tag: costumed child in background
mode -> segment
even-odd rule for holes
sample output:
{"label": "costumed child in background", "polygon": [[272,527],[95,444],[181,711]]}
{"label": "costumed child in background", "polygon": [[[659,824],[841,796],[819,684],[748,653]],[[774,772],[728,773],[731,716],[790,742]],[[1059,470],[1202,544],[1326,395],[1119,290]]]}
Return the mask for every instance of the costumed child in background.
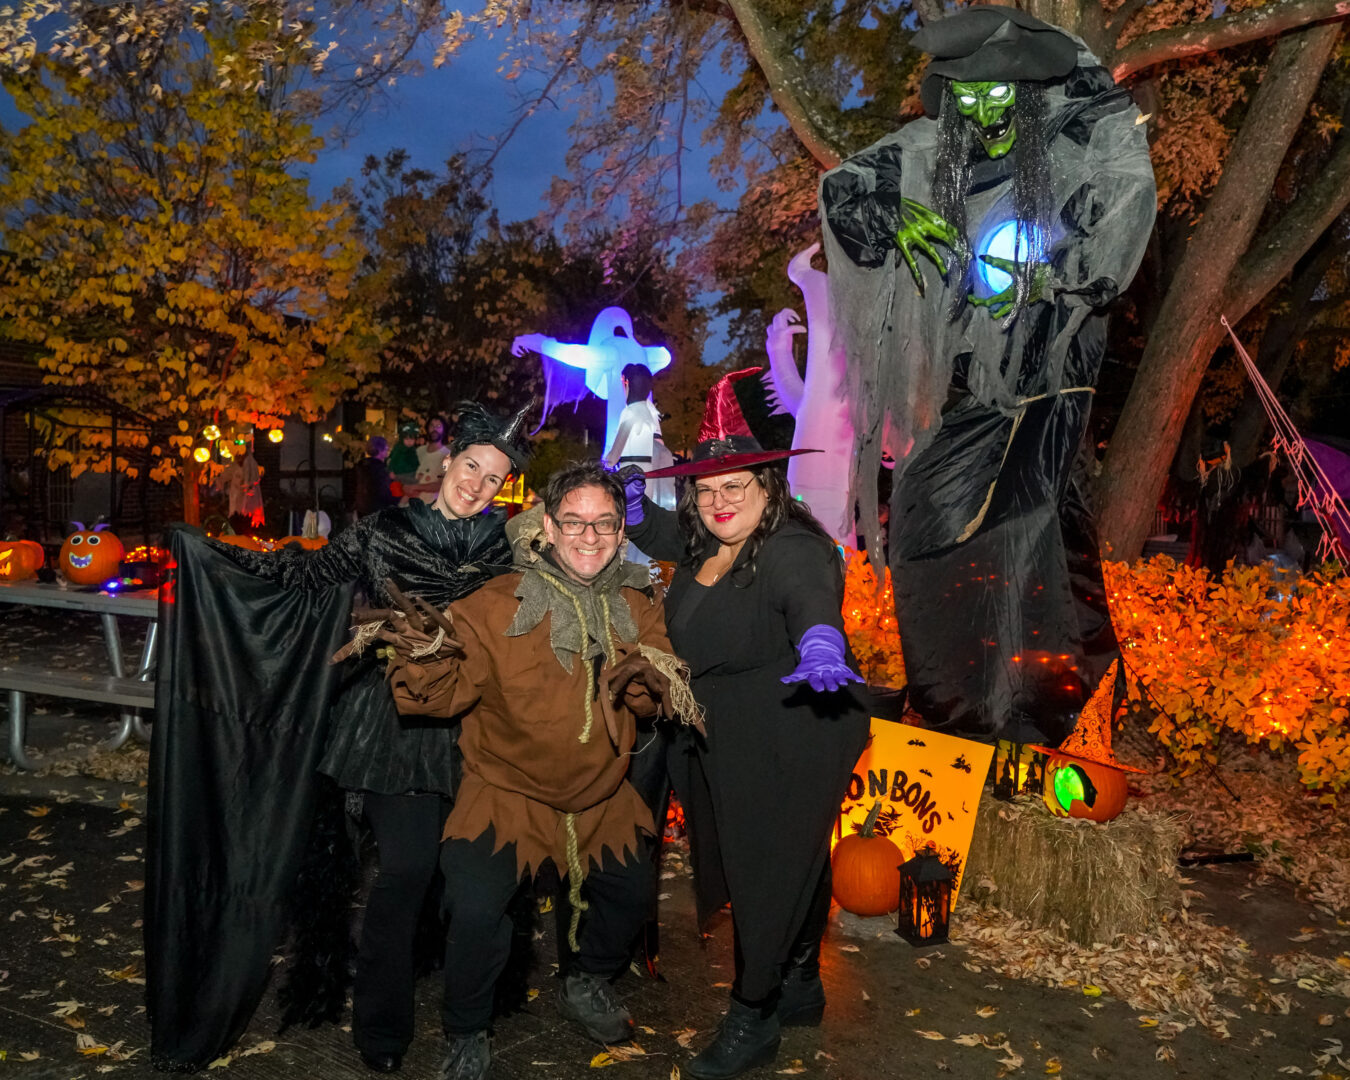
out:
{"label": "costumed child in background", "polygon": [[418,465],[413,486],[405,485],[405,491],[410,495],[416,494],[424,503],[434,503],[438,495],[443,461],[451,449],[443,442],[445,427],[444,422],[438,417],[432,417],[426,424],[424,444],[417,448]]}
{"label": "costumed child in background", "polygon": [[419,462],[418,452],[419,424],[413,420],[399,421],[397,430],[398,438],[390,453],[387,464],[391,479],[400,486],[394,490],[400,498],[408,493],[400,490],[403,486],[415,483]]}
{"label": "costumed child in background", "polygon": [[[162,618],[166,633],[157,706],[160,735],[152,748],[146,932],[147,982],[154,1062],[172,1068],[203,1065],[223,1053],[242,1032],[263,991],[300,873],[308,910],[300,910],[300,951],[323,962],[296,968],[292,1018],[335,1019],[342,1009],[350,898],[337,881],[326,898],[313,898],[342,861],[342,830],[317,831],[316,818],[342,800],[326,799],[320,772],[359,799],[378,846],[379,873],[366,905],[353,994],[353,1035],[364,1062],[378,1072],[396,1071],[414,1032],[414,932],[438,862],[440,837],[458,768],[453,729],[401,722],[375,653],[337,667],[328,660],[345,641],[354,584],[371,604],[391,606],[387,581],[440,607],[469,594],[512,565],[503,512],[487,510],[508,476],[526,467],[525,408],[507,420],[465,402],[433,505],[418,500],[370,514],[317,551],[250,552],[178,532],[171,548],[179,566]],[[301,873],[302,855],[326,842],[331,848]]]}
{"label": "costumed child in background", "polygon": [[[651,399],[653,375],[645,365],[629,364],[622,369],[622,383],[627,403],[620,415],[618,430],[605,458],[607,464],[616,469],[632,463],[646,472],[669,467],[674,464],[674,457],[666,447],[662,435],[659,412]],[[673,479],[653,480],[647,487],[647,496],[665,509],[674,510],[676,503],[675,483]]]}
{"label": "costumed child in background", "polygon": [[869,734],[869,713],[848,685],[862,681],[842,630],[843,564],[831,538],[789,490],[781,459],[812,450],[765,451],[753,437],[733,394],[732,380],[759,372],[758,367],[726,376],[712,388],[692,461],[649,475],[686,477],[676,514],[642,498],[643,474],[626,472],[628,535],[653,557],[678,563],[665,604],[671,644],[690,670],[694,697],[707,713],[706,739],[675,734],[667,761],[688,825],[701,920],[731,900],[736,972],[728,1011],[709,1047],[681,1066],[684,1075],[702,1080],[725,1080],[774,1059],[784,1024],[819,1024],[825,1005],[818,956],[830,906],[829,841],[849,779]]}
{"label": "costumed child in background", "polygon": [[819,190],[834,321],[846,349],[857,446],[854,480],[869,552],[880,552],[876,481],[885,449],[896,457],[888,547],[911,705],[935,728],[972,737],[1058,744],[1116,654],[1084,476],[1075,466],[1107,340],[1104,307],[1127,287],[1142,259],[1154,218],[1157,194],[1140,110],[1077,38],[1014,8],[975,5],[928,24],[912,40],[933,57],[919,90],[926,114],[827,172]]}

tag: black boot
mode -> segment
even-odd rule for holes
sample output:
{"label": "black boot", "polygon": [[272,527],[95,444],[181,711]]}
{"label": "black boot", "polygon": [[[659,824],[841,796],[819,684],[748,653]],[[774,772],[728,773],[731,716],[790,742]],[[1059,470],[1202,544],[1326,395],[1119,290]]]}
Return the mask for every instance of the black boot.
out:
{"label": "black boot", "polygon": [[777,1006],[777,1015],[780,1026],[817,1026],[821,1023],[826,1002],[825,992],[820,978],[818,962],[790,964],[785,973]]}
{"label": "black boot", "polygon": [[779,1018],[774,1011],[747,1005],[733,997],[727,1012],[712,1043],[699,1054],[687,1062],[682,1072],[695,1080],[729,1080],[751,1068],[772,1062],[781,1041]]}

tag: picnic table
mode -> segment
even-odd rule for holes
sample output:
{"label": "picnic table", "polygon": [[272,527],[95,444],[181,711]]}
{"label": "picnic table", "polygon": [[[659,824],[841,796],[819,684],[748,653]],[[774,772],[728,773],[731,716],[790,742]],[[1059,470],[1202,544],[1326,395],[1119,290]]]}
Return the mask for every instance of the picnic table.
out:
{"label": "picnic table", "polygon": [[[101,672],[54,668],[33,664],[0,665],[0,689],[8,693],[10,729],[7,753],[18,768],[31,770],[38,766],[24,751],[26,695],[32,693],[121,705],[119,730],[102,745],[112,751],[134,736],[148,742],[149,733],[138,710],[153,707],[158,613],[158,589],[123,592],[92,591],[33,581],[0,582],[0,604],[42,607],[96,614],[101,621],[110,670]],[[118,619],[142,618],[149,620],[135,672],[127,673]]]}

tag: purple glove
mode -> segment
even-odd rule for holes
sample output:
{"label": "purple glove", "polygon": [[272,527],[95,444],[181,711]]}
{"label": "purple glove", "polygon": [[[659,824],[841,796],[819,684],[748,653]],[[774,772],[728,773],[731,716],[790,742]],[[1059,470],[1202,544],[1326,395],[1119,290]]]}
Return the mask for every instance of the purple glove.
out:
{"label": "purple glove", "polygon": [[818,624],[807,629],[798,642],[799,664],[791,674],[780,680],[786,684],[804,681],[816,692],[837,691],[850,682],[863,682],[862,678],[851,670],[846,663],[844,638],[840,631],[828,624]]}
{"label": "purple glove", "polygon": [[625,526],[631,528],[641,524],[644,519],[643,501],[645,494],[646,479],[644,471],[637,465],[629,464],[619,470],[618,476],[624,487],[626,505]]}

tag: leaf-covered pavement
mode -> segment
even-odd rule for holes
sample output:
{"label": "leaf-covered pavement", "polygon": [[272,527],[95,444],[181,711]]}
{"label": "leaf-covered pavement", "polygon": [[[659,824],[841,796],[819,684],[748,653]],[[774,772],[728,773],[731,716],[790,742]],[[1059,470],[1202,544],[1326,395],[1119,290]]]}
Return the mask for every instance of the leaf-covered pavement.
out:
{"label": "leaf-covered pavement", "polygon": [[[896,1077],[1197,1077],[1236,1080],[1285,1076],[1350,1077],[1350,929],[1260,865],[1190,871],[1194,933],[1167,932],[1087,950],[1017,925],[997,912],[958,908],[950,945],[917,952],[892,933],[890,921],[835,914],[823,954],[830,1004],[822,1028],[789,1030],[775,1065],[750,1073],[753,1080],[781,1075],[859,1080]],[[144,875],[144,749],[57,764],[41,777],[0,769],[0,1076],[46,1079],[104,1076],[150,1077],[140,932]],[[640,1028],[632,1047],[595,1047],[557,1018],[550,967],[552,918],[540,919],[536,993],[524,1012],[498,1022],[493,1077],[567,1078],[605,1074],[667,1080],[712,1035],[733,973],[725,919],[705,942],[692,930],[693,904],[684,853],[676,848],[663,872],[664,984],[626,974],[619,985]],[[366,1077],[343,1029],[278,1032],[270,998],[241,1042],[212,1070],[226,1077]],[[435,977],[418,985],[418,1036],[404,1066],[408,1077],[433,1077],[438,1059]],[[103,737],[108,720],[52,702],[44,741],[59,755]],[[6,626],[0,630],[0,654],[24,648]],[[76,635],[51,629],[51,639],[71,642]]]}

